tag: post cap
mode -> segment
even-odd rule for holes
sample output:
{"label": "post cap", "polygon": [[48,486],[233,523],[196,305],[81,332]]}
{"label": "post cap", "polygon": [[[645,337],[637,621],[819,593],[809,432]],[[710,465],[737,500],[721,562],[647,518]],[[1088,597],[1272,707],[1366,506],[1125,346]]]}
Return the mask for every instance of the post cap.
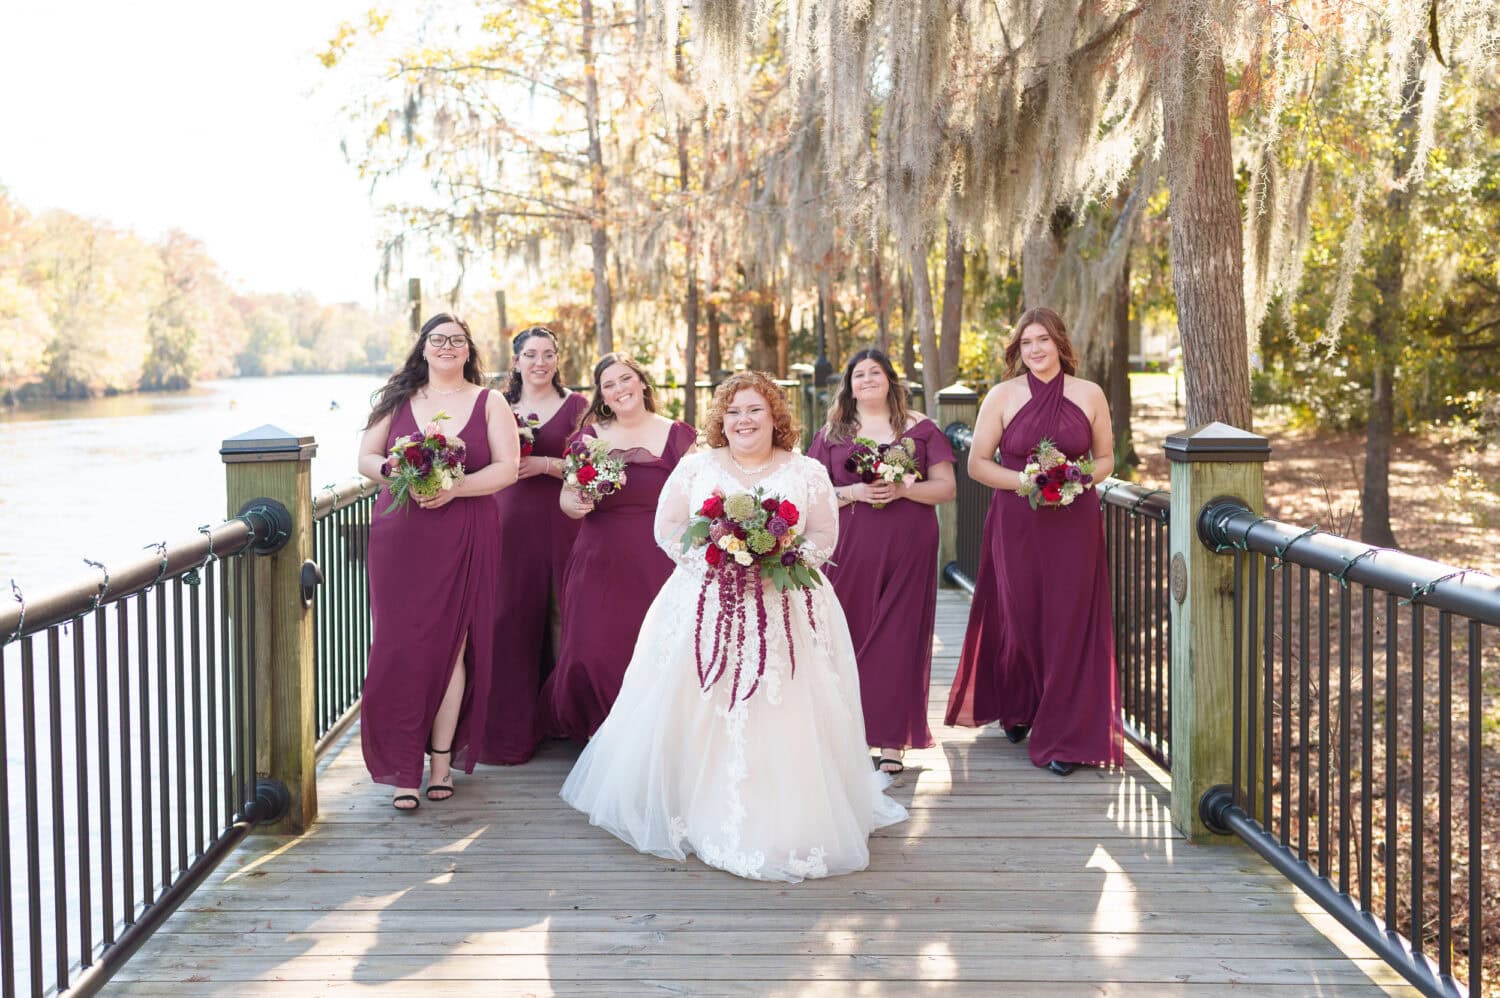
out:
{"label": "post cap", "polygon": [[972,388],[960,382],[956,382],[939,390],[937,396],[938,402],[960,402],[977,401],[979,396]]}
{"label": "post cap", "polygon": [[313,435],[299,436],[271,424],[266,424],[224,440],[219,451],[224,463],[237,463],[279,461],[310,461],[316,452],[316,445]]}
{"label": "post cap", "polygon": [[1166,438],[1164,449],[1168,460],[1178,463],[1215,462],[1266,462],[1271,452],[1268,438],[1221,422],[1216,421],[1170,435]]}

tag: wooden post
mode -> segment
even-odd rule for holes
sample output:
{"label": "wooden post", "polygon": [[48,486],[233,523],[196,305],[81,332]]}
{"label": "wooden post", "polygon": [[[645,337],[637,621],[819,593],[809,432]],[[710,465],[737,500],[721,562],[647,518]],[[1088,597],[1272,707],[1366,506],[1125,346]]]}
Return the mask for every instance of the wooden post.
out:
{"label": "wooden post", "polygon": [[[1208,548],[1198,537],[1198,517],[1205,506],[1215,498],[1234,497],[1259,514],[1264,511],[1263,466],[1271,451],[1265,437],[1216,422],[1169,436],[1164,447],[1171,465],[1170,564],[1171,597],[1171,732],[1172,822],[1195,843],[1231,841],[1208,831],[1199,814],[1199,803],[1206,790],[1232,780],[1235,616],[1232,558]],[[1246,636],[1252,623],[1245,617],[1240,633]]]}
{"label": "wooden post", "polygon": [[[978,394],[962,383],[955,383],[938,392],[935,418],[939,428],[943,429],[955,422],[965,423],[972,429],[977,418],[980,399]],[[958,501],[956,495],[954,500],[941,504],[938,508],[940,531],[940,542],[937,570],[941,573],[942,567],[957,559],[958,531]],[[960,474],[959,468],[955,468],[955,475]]]}
{"label": "wooden post", "polygon": [[419,278],[409,278],[408,283],[409,313],[409,324],[413,340],[420,331],[422,325],[421,308],[421,283]]}
{"label": "wooden post", "polygon": [[300,834],[317,817],[313,611],[303,605],[300,586],[301,565],[313,552],[310,463],[317,447],[311,436],[296,436],[269,424],[224,441],[220,452],[226,467],[228,516],[234,517],[248,501],[262,497],[277,500],[291,513],[293,526],[288,543],[272,555],[257,556],[255,579],[256,619],[254,677],[256,696],[256,774],[282,782],[291,796],[290,810],[281,821],[255,829],[274,834]]}

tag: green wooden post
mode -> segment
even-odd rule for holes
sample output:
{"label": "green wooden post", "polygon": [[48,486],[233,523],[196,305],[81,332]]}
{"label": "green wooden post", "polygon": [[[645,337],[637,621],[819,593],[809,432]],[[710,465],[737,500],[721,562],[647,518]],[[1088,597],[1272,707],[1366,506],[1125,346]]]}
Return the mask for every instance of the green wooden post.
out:
{"label": "green wooden post", "polygon": [[[980,396],[969,387],[961,383],[956,383],[943,389],[938,393],[935,419],[941,430],[956,422],[965,423],[972,429],[977,418]],[[942,572],[942,567],[957,559],[958,527],[958,498],[939,505],[938,510],[940,537],[938,572]],[[959,468],[955,468],[955,475],[960,474]]]}
{"label": "green wooden post", "polygon": [[[1171,761],[1173,824],[1195,842],[1231,841],[1208,831],[1199,814],[1199,801],[1211,786],[1231,783],[1233,752],[1233,704],[1234,627],[1233,558],[1210,549],[1198,537],[1198,518],[1204,507],[1214,499],[1233,496],[1258,513],[1264,510],[1263,467],[1270,454],[1269,442],[1262,436],[1217,422],[1169,436],[1165,445],[1171,473],[1170,565],[1172,642]],[[1241,637],[1249,633],[1249,619],[1242,621]]]}
{"label": "green wooden post", "polygon": [[228,515],[234,517],[249,500],[262,497],[278,500],[293,516],[290,540],[276,553],[263,557],[256,567],[256,660],[253,664],[257,707],[256,774],[280,781],[291,795],[290,809],[282,820],[256,829],[277,834],[301,834],[317,816],[313,611],[303,603],[300,585],[301,565],[313,555],[310,462],[317,448],[311,436],[296,436],[268,424],[225,440],[220,450],[226,469]]}

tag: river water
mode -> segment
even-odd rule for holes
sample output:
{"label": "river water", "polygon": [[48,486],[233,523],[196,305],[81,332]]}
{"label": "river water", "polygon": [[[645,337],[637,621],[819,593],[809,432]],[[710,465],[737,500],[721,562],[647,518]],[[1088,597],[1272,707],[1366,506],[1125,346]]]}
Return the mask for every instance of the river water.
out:
{"label": "river water", "polygon": [[369,398],[384,379],[369,375],[314,375],[238,379],[206,383],[186,392],[142,394],[83,401],[53,402],[0,411],[6,456],[0,463],[0,599],[10,598],[10,579],[33,595],[80,579],[97,580],[99,573],[82,562],[85,557],[109,565],[140,556],[145,546],[191,538],[199,526],[226,518],[225,473],[217,450],[224,439],[269,423],[298,435],[314,435],[319,448],[312,464],[313,488],[353,477],[361,428],[369,410]]}

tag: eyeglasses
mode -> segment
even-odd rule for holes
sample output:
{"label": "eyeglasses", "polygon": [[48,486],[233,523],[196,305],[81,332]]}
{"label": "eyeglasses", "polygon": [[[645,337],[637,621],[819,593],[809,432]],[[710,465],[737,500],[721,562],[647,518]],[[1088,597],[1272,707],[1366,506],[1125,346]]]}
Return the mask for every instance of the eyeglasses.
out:
{"label": "eyeglasses", "polygon": [[434,332],[427,335],[427,344],[438,349],[449,345],[456,348],[467,348],[470,344],[470,338],[464,334],[456,334],[448,335]]}

